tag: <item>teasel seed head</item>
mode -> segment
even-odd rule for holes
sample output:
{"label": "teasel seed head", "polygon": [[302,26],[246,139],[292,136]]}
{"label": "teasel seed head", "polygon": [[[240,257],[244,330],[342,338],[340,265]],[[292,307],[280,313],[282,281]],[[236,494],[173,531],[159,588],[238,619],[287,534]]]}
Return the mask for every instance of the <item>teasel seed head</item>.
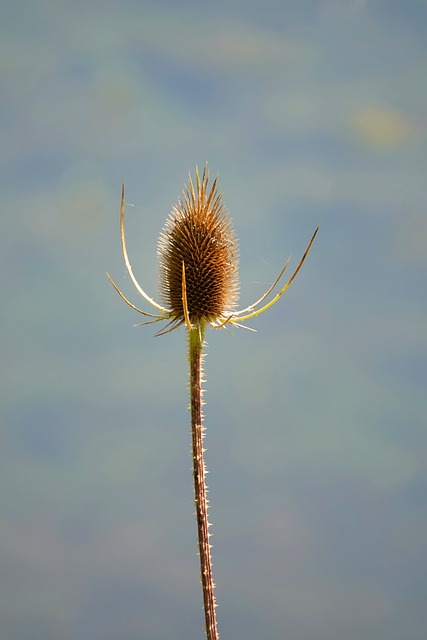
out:
{"label": "teasel seed head", "polygon": [[277,292],[273,294],[290,262],[289,258],[275,280],[263,295],[253,303],[239,310],[235,309],[239,292],[238,266],[239,250],[231,219],[223,204],[215,178],[209,190],[209,173],[205,164],[201,180],[196,167],[195,189],[191,177],[181,197],[168,218],[158,241],[160,291],[163,299],[163,305],[158,303],[145,292],[134,275],[127,249],[125,230],[125,191],[122,183],[120,218],[120,233],[123,256],[127,271],[138,293],[156,310],[154,314],[139,308],[129,300],[107,273],[110,282],[127,305],[147,319],[135,326],[140,326],[166,321],[167,325],[157,332],[156,336],[164,335],[185,324],[189,334],[203,336],[206,324],[216,328],[226,328],[230,325],[254,331],[256,330],[241,323],[258,316],[275,304],[289,288],[299,272],[312,246],[319,229],[316,228],[296,268],[288,280]]}
{"label": "teasel seed head", "polygon": [[[159,273],[159,286],[164,305],[169,308],[173,317],[179,321],[185,320],[186,311],[191,324],[209,323],[218,324],[226,321],[234,312],[238,298],[239,289],[238,266],[239,257],[238,242],[233,227],[232,221],[223,203],[221,194],[217,191],[217,178],[209,188],[209,172],[206,165],[200,178],[196,168],[196,179],[194,185],[190,174],[188,183],[177,203],[173,208],[160,235],[158,243]],[[183,276],[185,280],[186,310],[183,301]]]}

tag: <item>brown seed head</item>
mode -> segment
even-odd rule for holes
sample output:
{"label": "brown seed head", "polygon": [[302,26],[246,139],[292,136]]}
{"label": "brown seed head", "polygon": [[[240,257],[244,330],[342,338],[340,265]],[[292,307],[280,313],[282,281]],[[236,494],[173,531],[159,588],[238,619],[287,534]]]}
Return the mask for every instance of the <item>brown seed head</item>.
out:
{"label": "brown seed head", "polygon": [[233,313],[238,297],[239,290],[238,273],[238,242],[232,226],[232,221],[225,209],[221,197],[217,190],[217,178],[208,192],[209,174],[205,165],[201,180],[196,169],[196,190],[190,175],[188,184],[183,191],[183,196],[173,208],[159,237],[158,246],[160,291],[166,305],[177,319],[184,319],[182,293],[183,263],[185,270],[185,281],[188,313],[191,323],[198,323],[203,320],[214,323],[224,321]]}

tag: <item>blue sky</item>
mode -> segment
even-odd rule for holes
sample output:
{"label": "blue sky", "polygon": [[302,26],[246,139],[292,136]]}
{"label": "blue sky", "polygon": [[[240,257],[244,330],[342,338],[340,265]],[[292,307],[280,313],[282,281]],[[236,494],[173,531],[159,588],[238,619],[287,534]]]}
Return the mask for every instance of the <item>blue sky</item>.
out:
{"label": "blue sky", "polygon": [[150,294],[156,296],[157,237],[191,170],[209,161],[240,239],[241,304],[246,307],[272,282],[290,253],[295,266],[316,226],[322,225],[309,259],[282,301],[251,324],[258,331],[209,331],[206,364],[206,421],[214,567],[221,638],[325,640],[422,640],[426,625],[426,545],[427,221],[425,209],[426,142],[427,2],[420,0],[149,2],[59,2],[3,2],[0,73],[2,92],[0,125],[2,348],[0,637],[15,640],[133,640],[137,638],[201,638],[203,620],[192,496],[185,332],[154,339],[152,329],[131,327],[140,320],[122,302],[104,276],[106,269],[136,305],[143,304],[132,287],[121,257],[118,223],[121,181],[126,180],[128,246],[136,275]]}

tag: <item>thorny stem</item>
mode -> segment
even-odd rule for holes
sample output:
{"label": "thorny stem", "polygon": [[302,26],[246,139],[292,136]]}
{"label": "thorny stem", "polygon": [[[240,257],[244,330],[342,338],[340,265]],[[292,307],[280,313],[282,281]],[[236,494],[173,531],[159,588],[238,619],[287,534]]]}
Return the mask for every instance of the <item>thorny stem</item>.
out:
{"label": "thorny stem", "polygon": [[206,473],[203,455],[203,438],[204,434],[202,404],[202,378],[203,348],[205,324],[202,320],[188,329],[189,358],[190,372],[190,400],[193,470],[199,553],[205,617],[206,640],[219,640],[216,621],[214,588],[209,538],[208,508],[207,493],[205,478]]}

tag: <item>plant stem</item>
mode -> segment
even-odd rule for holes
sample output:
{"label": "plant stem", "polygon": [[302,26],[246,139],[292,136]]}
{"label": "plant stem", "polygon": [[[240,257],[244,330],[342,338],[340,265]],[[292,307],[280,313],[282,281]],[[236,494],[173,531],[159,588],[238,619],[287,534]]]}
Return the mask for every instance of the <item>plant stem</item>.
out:
{"label": "plant stem", "polygon": [[193,470],[199,553],[205,617],[206,640],[219,640],[216,621],[214,587],[212,572],[212,565],[209,540],[209,527],[207,511],[208,507],[205,477],[205,467],[203,455],[203,440],[204,432],[202,406],[202,378],[203,348],[205,324],[203,321],[188,330],[190,377],[190,400]]}

